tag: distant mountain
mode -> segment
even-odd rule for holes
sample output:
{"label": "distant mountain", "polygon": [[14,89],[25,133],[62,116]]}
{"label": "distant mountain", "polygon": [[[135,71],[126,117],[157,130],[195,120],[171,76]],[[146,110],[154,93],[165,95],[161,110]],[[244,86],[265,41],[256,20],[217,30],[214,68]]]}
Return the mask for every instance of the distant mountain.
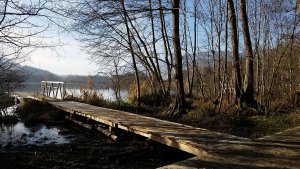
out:
{"label": "distant mountain", "polygon": [[[27,78],[26,83],[39,83],[42,81],[62,81],[66,83],[74,83],[85,84],[89,78],[88,76],[78,75],[58,75],[46,70],[40,69],[34,67],[28,66],[23,66],[23,70],[27,72],[29,75],[28,80]],[[106,87],[110,85],[110,81],[108,77],[100,76],[90,76],[90,77],[95,85],[98,86]]]}
{"label": "distant mountain", "polygon": [[49,71],[33,67],[29,66],[23,66],[23,68],[26,72],[27,71],[32,74],[37,75],[46,75],[46,74],[50,75],[50,74],[54,75],[54,73],[52,73]]}

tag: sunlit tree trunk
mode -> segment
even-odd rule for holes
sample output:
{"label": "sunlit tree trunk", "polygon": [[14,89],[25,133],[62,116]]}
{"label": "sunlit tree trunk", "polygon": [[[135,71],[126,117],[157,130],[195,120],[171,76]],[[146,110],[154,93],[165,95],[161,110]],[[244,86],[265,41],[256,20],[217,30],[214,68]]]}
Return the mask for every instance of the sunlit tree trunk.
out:
{"label": "sunlit tree trunk", "polygon": [[237,25],[236,20],[236,16],[233,0],[229,0],[227,1],[228,5],[228,11],[230,24],[231,42],[232,48],[233,66],[234,81],[235,97],[234,102],[235,100],[235,104],[240,104],[241,94],[241,81],[240,62],[239,57],[238,42]]}
{"label": "sunlit tree trunk", "polygon": [[193,51],[192,68],[192,72],[190,84],[189,91],[188,95],[191,96],[192,96],[194,80],[195,75],[196,63],[196,59],[197,43],[197,0],[194,0],[194,42]]}
{"label": "sunlit tree trunk", "polygon": [[216,73],[216,62],[215,53],[216,55],[214,44],[215,44],[214,39],[214,25],[213,27],[215,14],[214,11],[214,6],[215,4],[211,1],[213,0],[210,0],[209,3],[210,17],[210,35],[211,51],[212,58],[213,70],[213,97],[215,97],[217,93],[217,86],[216,82],[217,84]]}
{"label": "sunlit tree trunk", "polygon": [[190,74],[189,59],[188,46],[187,29],[187,10],[186,1],[188,0],[184,0],[184,22],[183,31],[184,31],[183,35],[184,47],[185,55],[186,67],[187,71],[186,69],[187,76],[186,74],[187,80],[187,89],[188,93],[191,93],[190,84]]}
{"label": "sunlit tree trunk", "polygon": [[252,48],[251,39],[249,29],[247,12],[246,7],[246,1],[244,0],[239,0],[240,8],[240,14],[242,25],[242,31],[244,40],[244,44],[246,61],[246,66],[244,82],[244,90],[242,96],[242,100],[247,106],[252,105],[252,107],[255,103],[254,96],[254,58]]}
{"label": "sunlit tree trunk", "polygon": [[176,91],[175,98],[174,102],[170,105],[169,109],[167,112],[170,116],[175,117],[181,116],[183,114],[187,112],[187,105],[184,94],[183,74],[182,69],[182,59],[180,43],[179,20],[179,9],[180,0],[173,0],[172,17],[173,37],[174,52],[175,60],[175,73]]}

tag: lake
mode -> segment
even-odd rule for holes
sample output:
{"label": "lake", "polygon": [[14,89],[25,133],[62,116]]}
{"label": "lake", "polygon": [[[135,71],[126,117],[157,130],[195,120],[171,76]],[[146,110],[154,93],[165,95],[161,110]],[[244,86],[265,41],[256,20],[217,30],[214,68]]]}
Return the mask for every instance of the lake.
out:
{"label": "lake", "polygon": [[[115,91],[111,88],[99,88],[95,87],[95,89],[97,92],[97,93],[102,95],[105,100],[114,101],[116,100],[114,92]],[[66,83],[66,91],[68,95],[79,96],[81,95],[80,90],[80,86],[86,84],[74,83]],[[35,92],[35,93],[40,90],[41,86],[41,84],[39,83],[24,83],[24,87],[21,88],[16,90],[16,91],[21,92]],[[128,91],[126,90],[121,90],[120,94],[123,101],[127,101],[128,99]],[[60,92],[58,95],[58,98],[60,98]],[[52,97],[52,94],[51,95]]]}

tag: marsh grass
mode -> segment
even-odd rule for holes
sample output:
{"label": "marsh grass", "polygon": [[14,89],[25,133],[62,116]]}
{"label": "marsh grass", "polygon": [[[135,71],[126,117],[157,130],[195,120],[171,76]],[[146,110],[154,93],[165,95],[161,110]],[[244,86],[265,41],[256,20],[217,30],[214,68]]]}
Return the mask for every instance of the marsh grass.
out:
{"label": "marsh grass", "polygon": [[[163,92],[156,91],[152,89],[151,88],[147,81],[142,81],[140,87],[140,100],[141,104],[145,106],[158,107],[167,106],[171,103],[172,99],[171,99],[170,95],[163,94]],[[130,84],[128,92],[128,102],[132,104],[137,104],[137,98],[136,93],[137,87],[135,83],[131,83],[133,84]]]}
{"label": "marsh grass", "polygon": [[45,123],[50,120],[59,120],[64,118],[65,113],[53,108],[51,105],[46,102],[42,102],[30,99],[23,99],[23,100],[17,109],[16,112],[23,121],[26,126],[33,126],[37,124],[44,123]]}
{"label": "marsh grass", "polygon": [[78,96],[74,96],[74,94],[68,95],[65,98],[65,100],[75,101],[84,103],[92,105],[101,106],[103,106],[104,105],[106,101],[103,97],[103,95],[96,90],[94,85],[90,78],[88,80],[86,85],[80,85],[80,95]]}
{"label": "marsh grass", "polygon": [[[130,112],[133,113],[146,114],[150,114],[154,112],[158,112],[157,110],[169,100],[169,97],[163,97],[163,95],[157,93],[153,93],[143,92],[143,94],[141,98],[142,103],[140,108],[139,109],[136,103],[136,98],[133,94],[129,94],[129,102],[104,100],[103,95],[96,90],[92,81],[88,80],[86,85],[81,85],[80,88],[80,94],[79,96],[69,95],[65,98],[65,100],[81,102],[84,103],[97,106],[113,109]],[[146,87],[143,87],[143,91],[146,90]]]}
{"label": "marsh grass", "polygon": [[287,110],[264,114],[266,113],[263,111],[261,112],[250,108],[246,108],[242,110],[238,113],[234,107],[224,112],[217,113],[216,107],[212,104],[208,102],[202,102],[202,104],[195,107],[188,113],[179,118],[174,120],[174,121],[185,124],[208,129],[221,132],[249,138],[258,138],[267,135],[273,134],[291,128],[295,127],[300,125],[300,111],[297,107],[291,108],[291,107]]}
{"label": "marsh grass", "polygon": [[[166,106],[170,104],[171,103],[171,99],[170,96],[167,96],[161,93],[153,92],[155,93],[142,93],[140,98],[141,104],[145,105],[146,106],[158,107],[162,106]],[[137,103],[137,97],[135,96],[130,99],[130,103]]]}

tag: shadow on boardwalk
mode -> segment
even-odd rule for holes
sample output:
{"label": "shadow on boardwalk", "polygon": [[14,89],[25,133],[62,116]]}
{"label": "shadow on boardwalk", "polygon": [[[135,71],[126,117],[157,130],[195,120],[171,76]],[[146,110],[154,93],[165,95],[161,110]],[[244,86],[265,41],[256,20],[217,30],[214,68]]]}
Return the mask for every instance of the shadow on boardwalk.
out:
{"label": "shadow on boardwalk", "polygon": [[264,169],[295,168],[293,169],[299,168],[300,164],[300,127],[296,127],[273,135],[263,137],[253,141],[249,144],[245,143],[233,144],[227,144],[226,148],[216,147],[215,151],[210,153],[206,155],[198,156],[163,167],[160,169],[180,168],[178,169],[193,168],[223,168],[246,169]]}

